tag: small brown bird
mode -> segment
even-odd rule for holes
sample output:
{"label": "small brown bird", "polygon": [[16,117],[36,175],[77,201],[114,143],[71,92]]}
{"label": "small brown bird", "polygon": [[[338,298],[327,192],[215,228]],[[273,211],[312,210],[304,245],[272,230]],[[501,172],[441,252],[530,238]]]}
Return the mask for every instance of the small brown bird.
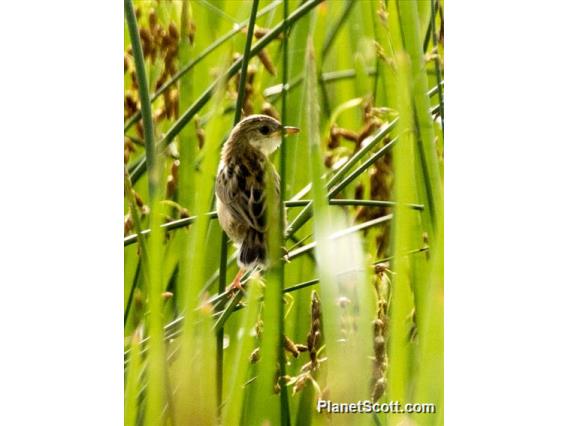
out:
{"label": "small brown bird", "polygon": [[221,226],[238,249],[237,260],[240,269],[231,286],[234,290],[242,288],[240,282],[244,273],[257,267],[265,268],[267,264],[267,245],[266,192],[268,179],[272,179],[272,186],[274,190],[274,200],[279,199],[279,176],[267,157],[280,146],[282,129],[288,134],[299,132],[299,128],[284,126],[275,119],[266,115],[251,115],[240,121],[233,129],[223,147],[215,188],[217,213]]}

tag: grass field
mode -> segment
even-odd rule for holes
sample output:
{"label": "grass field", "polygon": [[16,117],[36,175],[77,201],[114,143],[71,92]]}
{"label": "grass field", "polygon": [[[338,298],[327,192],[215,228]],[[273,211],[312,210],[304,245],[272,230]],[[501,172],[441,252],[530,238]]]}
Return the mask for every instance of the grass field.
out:
{"label": "grass field", "polygon": [[[125,0],[124,44],[125,134],[124,140],[125,228],[124,249],[125,425],[209,425],[324,424],[443,425],[443,270],[444,264],[443,139],[443,0],[340,1],[139,1]],[[232,295],[224,291],[237,272],[233,247],[223,234],[214,214],[214,182],[221,147],[235,122],[250,113],[265,113],[302,130],[298,136],[286,139],[272,160],[281,175],[282,210],[273,206],[270,216],[271,229],[279,229],[279,215],[287,215],[286,229],[273,233],[271,256],[274,266],[264,274],[246,277],[245,291]],[[435,404],[435,413],[328,414],[315,411],[318,398],[338,402],[370,401]]]}

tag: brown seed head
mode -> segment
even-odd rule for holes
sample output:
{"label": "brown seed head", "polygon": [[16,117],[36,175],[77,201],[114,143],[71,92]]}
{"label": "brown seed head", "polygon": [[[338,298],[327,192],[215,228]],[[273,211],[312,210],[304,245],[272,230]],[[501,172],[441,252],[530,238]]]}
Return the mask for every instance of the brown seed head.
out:
{"label": "brown seed head", "polygon": [[151,8],[149,12],[148,18],[149,22],[150,28],[154,28],[157,24],[157,18],[156,13],[154,8]]}
{"label": "brown seed head", "polygon": [[172,23],[170,23],[168,29],[169,35],[173,42],[174,41],[176,44],[179,37],[179,34],[176,26]]}

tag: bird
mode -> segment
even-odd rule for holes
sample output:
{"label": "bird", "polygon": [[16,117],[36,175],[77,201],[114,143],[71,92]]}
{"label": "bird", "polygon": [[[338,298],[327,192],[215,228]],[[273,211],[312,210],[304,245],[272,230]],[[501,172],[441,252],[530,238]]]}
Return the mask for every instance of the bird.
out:
{"label": "bird", "polygon": [[216,208],[219,221],[222,228],[237,248],[237,262],[239,270],[230,287],[231,290],[242,290],[241,279],[244,273],[255,268],[265,269],[268,265],[267,252],[268,228],[267,217],[267,188],[270,178],[274,191],[272,199],[279,200],[279,189],[280,177],[269,159],[270,155],[278,149],[282,140],[281,135],[298,133],[300,129],[292,126],[284,126],[276,119],[267,115],[257,114],[247,116],[234,126],[223,146],[215,184]]}

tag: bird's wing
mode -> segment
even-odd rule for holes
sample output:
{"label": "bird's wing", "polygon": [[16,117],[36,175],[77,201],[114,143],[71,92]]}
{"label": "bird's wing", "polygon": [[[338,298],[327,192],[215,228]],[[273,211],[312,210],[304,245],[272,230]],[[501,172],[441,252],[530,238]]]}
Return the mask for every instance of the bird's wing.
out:
{"label": "bird's wing", "polygon": [[[216,184],[216,194],[229,210],[236,219],[242,221],[252,228],[263,233],[266,229],[266,216],[265,169],[262,164],[247,164],[243,162],[239,164],[229,164],[224,166],[220,171],[217,177]],[[270,163],[267,160],[266,169],[276,176],[277,176]],[[279,189],[278,180],[274,178],[274,186]]]}

